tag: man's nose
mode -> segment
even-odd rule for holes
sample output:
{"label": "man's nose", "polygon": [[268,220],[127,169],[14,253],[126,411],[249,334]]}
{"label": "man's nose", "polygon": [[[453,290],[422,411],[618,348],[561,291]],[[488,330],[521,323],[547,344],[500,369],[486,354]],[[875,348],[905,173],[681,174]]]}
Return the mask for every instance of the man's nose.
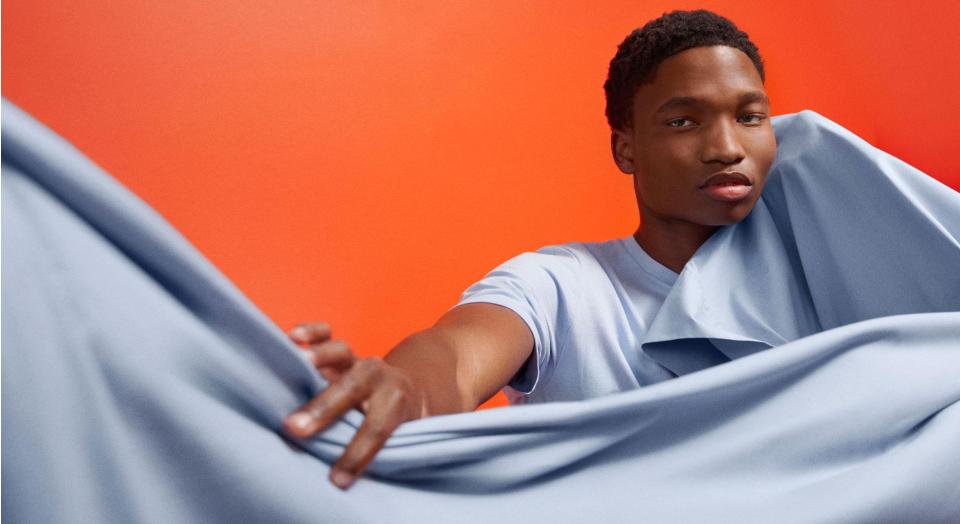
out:
{"label": "man's nose", "polygon": [[746,152],[742,144],[737,122],[729,122],[726,118],[712,124],[704,136],[705,141],[702,151],[702,160],[706,163],[717,162],[728,165],[737,163],[744,159]]}

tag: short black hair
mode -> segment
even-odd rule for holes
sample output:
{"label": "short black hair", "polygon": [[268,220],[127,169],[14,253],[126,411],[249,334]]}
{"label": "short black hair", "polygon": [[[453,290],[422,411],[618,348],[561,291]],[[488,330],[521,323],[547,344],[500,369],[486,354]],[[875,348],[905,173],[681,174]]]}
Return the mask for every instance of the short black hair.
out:
{"label": "short black hair", "polygon": [[659,64],[672,55],[694,47],[724,45],[738,49],[746,54],[755,65],[763,82],[765,78],[763,63],[757,47],[745,32],[741,31],[727,18],[706,10],[683,11],[677,10],[664,14],[630,33],[619,46],[609,66],[608,76],[604,86],[606,97],[606,116],[611,129],[623,129],[631,125],[633,97],[640,86],[650,80]]}

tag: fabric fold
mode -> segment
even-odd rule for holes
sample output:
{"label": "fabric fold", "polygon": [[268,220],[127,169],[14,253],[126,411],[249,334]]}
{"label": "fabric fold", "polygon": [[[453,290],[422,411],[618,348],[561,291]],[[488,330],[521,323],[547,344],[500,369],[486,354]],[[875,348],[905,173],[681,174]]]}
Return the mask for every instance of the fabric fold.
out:
{"label": "fabric fold", "polygon": [[[2,382],[3,516],[17,522],[308,522],[536,521],[767,522],[905,521],[954,523],[960,515],[960,458],[955,449],[960,427],[960,313],[956,266],[960,210],[958,194],[867,145],[823,117],[805,112],[774,121],[781,150],[776,173],[749,222],[718,232],[681,274],[645,345],[667,344],[661,358],[677,357],[683,376],[626,393],[584,401],[513,407],[423,419],[401,425],[363,477],[346,493],[328,482],[329,465],[341,454],[363,419],[355,410],[313,439],[293,442],[280,431],[283,417],[326,385],[284,335],[166,222],[62,139],[5,100],[2,109]],[[683,343],[706,341],[718,354],[687,360]],[[864,201],[851,204],[841,196],[860,192]]]}

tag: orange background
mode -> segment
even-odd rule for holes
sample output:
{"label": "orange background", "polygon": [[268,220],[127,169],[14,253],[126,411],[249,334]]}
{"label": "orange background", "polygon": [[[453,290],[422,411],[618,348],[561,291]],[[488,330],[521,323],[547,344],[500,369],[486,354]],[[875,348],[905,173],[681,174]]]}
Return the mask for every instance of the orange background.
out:
{"label": "orange background", "polygon": [[954,159],[960,139],[960,30],[960,10],[953,1],[846,1],[759,3],[752,1],[660,2],[383,2],[248,1],[66,2],[59,0],[5,0],[2,5],[2,94],[66,137],[163,214],[283,328],[301,320],[324,319],[362,355],[383,354],[408,333],[427,327],[456,302],[462,290],[508,257],[549,243],[622,237],[636,229],[637,214],[629,178],[618,173],[609,157],[602,84],[617,43],[631,30],[669,9],[705,7],[729,17],[756,41],[767,64],[767,83],[775,115],[813,108],[954,188],[960,188],[960,173]]}

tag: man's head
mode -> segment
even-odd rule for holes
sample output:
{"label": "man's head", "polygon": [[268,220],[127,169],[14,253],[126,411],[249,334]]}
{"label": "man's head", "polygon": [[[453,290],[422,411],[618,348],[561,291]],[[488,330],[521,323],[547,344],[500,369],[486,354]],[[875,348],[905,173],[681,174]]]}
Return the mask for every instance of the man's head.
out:
{"label": "man's head", "polygon": [[[763,64],[755,45],[727,19],[703,10],[670,12],[628,35],[611,62],[605,89],[607,97],[607,116],[612,132],[611,143],[615,161],[622,172],[634,175],[638,204],[644,221],[685,222],[703,226],[719,226],[739,222],[749,213],[758,199],[777,148],[769,117],[769,105],[764,88]],[[727,184],[706,184],[714,173],[735,173]],[[741,176],[746,186],[734,183]]]}

